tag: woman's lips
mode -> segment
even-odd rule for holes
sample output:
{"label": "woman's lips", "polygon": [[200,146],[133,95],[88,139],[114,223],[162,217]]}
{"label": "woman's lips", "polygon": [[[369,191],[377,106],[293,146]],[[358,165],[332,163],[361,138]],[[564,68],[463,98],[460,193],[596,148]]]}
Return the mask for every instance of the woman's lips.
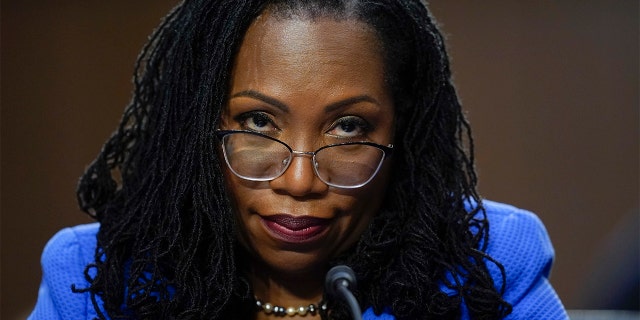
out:
{"label": "woman's lips", "polygon": [[288,243],[305,243],[313,241],[320,237],[328,228],[330,220],[321,218],[305,216],[294,216],[283,214],[277,214],[279,215],[266,216],[262,216],[262,220],[268,231],[276,238]]}

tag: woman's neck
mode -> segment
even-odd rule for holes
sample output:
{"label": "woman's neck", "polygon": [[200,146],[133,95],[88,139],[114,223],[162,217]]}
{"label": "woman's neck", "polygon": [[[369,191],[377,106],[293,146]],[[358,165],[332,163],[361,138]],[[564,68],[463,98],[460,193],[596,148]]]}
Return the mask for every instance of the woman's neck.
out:
{"label": "woman's neck", "polygon": [[[292,308],[307,307],[314,304],[315,312],[306,312],[303,317],[299,314],[293,317],[287,317],[287,319],[319,319],[318,308],[322,299],[323,294],[324,276],[324,270],[311,270],[306,272],[292,273],[284,273],[271,270],[263,265],[254,265],[249,275],[249,277],[255,297],[262,302],[263,305],[268,303],[272,306],[277,306],[285,308],[294,307]],[[269,316],[265,311],[260,311],[257,315],[256,319],[274,319],[273,315]]]}

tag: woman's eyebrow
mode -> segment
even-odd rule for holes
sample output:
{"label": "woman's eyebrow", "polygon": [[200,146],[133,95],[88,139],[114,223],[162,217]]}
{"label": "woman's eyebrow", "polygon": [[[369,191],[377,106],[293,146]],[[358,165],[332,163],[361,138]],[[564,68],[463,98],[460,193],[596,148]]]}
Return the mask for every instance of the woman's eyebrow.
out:
{"label": "woman's eyebrow", "polygon": [[259,100],[276,107],[284,112],[288,112],[289,108],[286,104],[272,97],[266,95],[254,90],[246,90],[233,94],[231,98],[240,97],[247,97]]}
{"label": "woman's eyebrow", "polygon": [[[247,97],[259,100],[274,106],[281,110],[285,112],[289,112],[289,107],[284,103],[275,98],[269,96],[254,90],[244,90],[239,92],[232,95],[231,98],[240,97]],[[325,112],[331,112],[337,109],[350,105],[362,102],[367,102],[375,104],[380,105],[378,101],[374,98],[368,95],[359,95],[335,102],[330,104],[325,107]]]}
{"label": "woman's eyebrow", "polygon": [[335,102],[330,104],[325,107],[325,112],[331,112],[335,110],[346,106],[351,105],[362,102],[368,102],[380,106],[380,103],[374,98],[368,95],[359,95]]}

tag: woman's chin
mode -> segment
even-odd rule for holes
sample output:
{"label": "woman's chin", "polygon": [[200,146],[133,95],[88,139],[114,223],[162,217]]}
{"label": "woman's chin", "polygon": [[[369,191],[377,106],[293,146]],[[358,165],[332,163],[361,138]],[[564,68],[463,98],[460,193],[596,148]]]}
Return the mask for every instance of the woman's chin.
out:
{"label": "woman's chin", "polygon": [[279,277],[302,277],[317,276],[317,274],[325,272],[327,267],[328,259],[319,259],[319,254],[312,252],[304,252],[304,253],[288,251],[281,251],[276,256],[260,257],[262,261],[261,265],[269,270],[270,273],[279,274]]}

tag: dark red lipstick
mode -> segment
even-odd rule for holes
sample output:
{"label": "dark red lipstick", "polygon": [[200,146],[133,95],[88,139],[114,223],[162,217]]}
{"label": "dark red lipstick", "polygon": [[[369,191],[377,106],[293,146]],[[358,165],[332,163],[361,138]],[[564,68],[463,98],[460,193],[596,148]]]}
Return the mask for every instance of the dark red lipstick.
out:
{"label": "dark red lipstick", "polygon": [[277,214],[279,215],[266,216],[262,217],[264,224],[268,230],[274,237],[286,242],[295,243],[303,243],[312,241],[318,238],[326,230],[329,225],[330,220],[321,218],[306,216],[294,216],[283,214]]}

